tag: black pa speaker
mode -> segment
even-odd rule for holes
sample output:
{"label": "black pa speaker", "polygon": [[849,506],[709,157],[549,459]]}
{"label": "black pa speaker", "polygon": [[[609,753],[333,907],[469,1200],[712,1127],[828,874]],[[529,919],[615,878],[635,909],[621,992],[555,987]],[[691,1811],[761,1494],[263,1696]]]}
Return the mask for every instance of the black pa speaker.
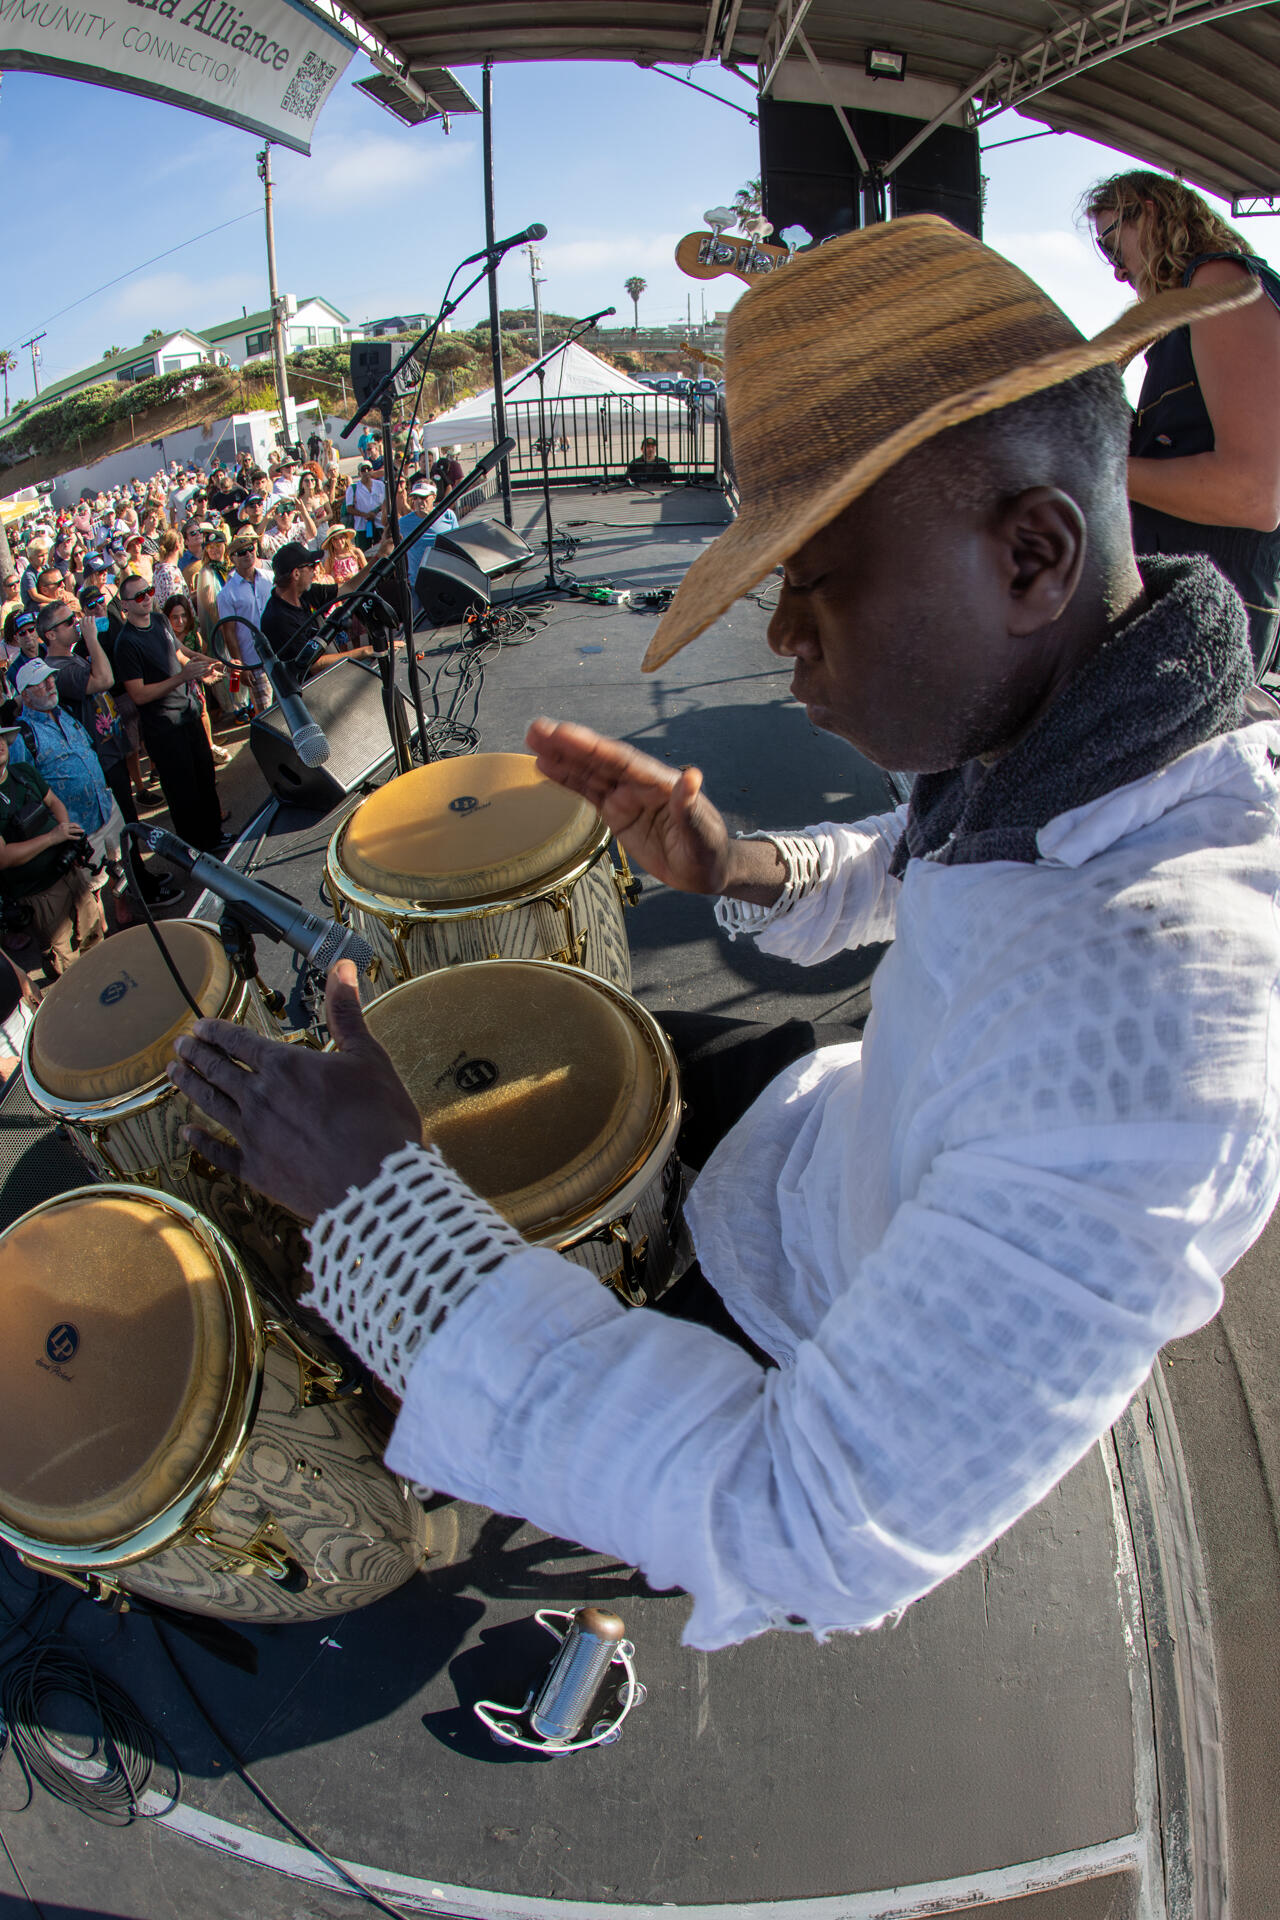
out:
{"label": "black pa speaker", "polygon": [[483,612],[490,604],[489,584],[485,574],[469,559],[459,554],[440,551],[441,542],[428,549],[415,583],[418,600],[427,619],[435,626],[455,624],[463,620],[471,609]]}
{"label": "black pa speaker", "polygon": [[[350,343],[350,372],[356,408],[363,406],[390,372],[393,363],[404,349],[390,340],[367,340]],[[417,387],[420,369],[415,370],[417,361],[409,361],[399,375],[394,390],[397,397],[404,397],[413,393]]]}
{"label": "black pa speaker", "polygon": [[[764,208],[777,233],[794,224],[804,225],[817,241],[856,229],[876,217],[874,182],[862,177],[840,117],[852,129],[872,170],[888,164],[920,129],[921,121],[894,113],[767,99],[760,101],[760,135]],[[982,226],[980,155],[977,130],[943,125],[935,130],[890,176],[891,212],[896,216],[921,212],[936,212],[979,239]]]}
{"label": "black pa speaker", "polygon": [[532,549],[524,539],[500,521],[480,520],[465,523],[453,531],[440,534],[435,543],[435,551],[459,556],[467,560],[490,580],[517,569],[532,558]]}
{"label": "black pa speaker", "polygon": [[[272,793],[280,802],[324,813],[342,801],[392,756],[379,673],[360,661],[340,662],[305,683],[302,696],[308,711],[329,740],[330,758],[319,767],[309,769],[299,758],[278,705],[250,721],[250,747]],[[404,725],[409,726],[409,710],[401,694],[395,695]]]}

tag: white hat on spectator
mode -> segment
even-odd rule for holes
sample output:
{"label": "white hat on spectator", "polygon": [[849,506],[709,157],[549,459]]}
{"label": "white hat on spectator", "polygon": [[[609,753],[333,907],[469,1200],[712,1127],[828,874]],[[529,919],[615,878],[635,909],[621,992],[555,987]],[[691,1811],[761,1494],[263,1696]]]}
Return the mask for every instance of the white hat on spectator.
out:
{"label": "white hat on spectator", "polygon": [[54,675],[55,670],[46,660],[34,659],[24,663],[14,677],[14,685],[18,692],[22,692],[46,678]]}

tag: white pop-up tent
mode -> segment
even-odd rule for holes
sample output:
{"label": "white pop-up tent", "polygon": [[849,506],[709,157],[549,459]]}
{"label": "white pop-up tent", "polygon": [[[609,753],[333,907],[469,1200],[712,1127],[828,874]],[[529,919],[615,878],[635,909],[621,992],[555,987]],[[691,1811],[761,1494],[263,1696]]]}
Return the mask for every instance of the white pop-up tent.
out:
{"label": "white pop-up tent", "polygon": [[[547,365],[545,379],[546,400],[549,407],[555,401],[620,396],[645,400],[651,415],[654,402],[661,398],[619,369],[610,366],[575,341]],[[425,446],[489,444],[492,440],[494,389],[492,385],[425,424],[424,441]],[[536,402],[539,395],[538,378],[524,371],[503,382],[504,399],[509,403]],[[673,419],[679,414],[679,402],[669,402],[674,409]]]}

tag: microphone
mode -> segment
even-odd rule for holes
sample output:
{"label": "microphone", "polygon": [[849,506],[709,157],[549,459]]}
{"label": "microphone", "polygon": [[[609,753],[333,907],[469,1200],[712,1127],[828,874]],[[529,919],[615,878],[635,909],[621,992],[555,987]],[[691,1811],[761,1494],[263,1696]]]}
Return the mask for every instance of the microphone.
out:
{"label": "microphone", "polygon": [[617,310],[615,306],[610,306],[588,317],[577,324],[585,328],[596,325],[602,318],[614,316]]}
{"label": "microphone", "polygon": [[[330,748],[326,736],[310,713],[301,695],[299,682],[288,667],[280,661],[259,626],[237,615],[234,621],[252,631],[258,651],[276,697],[276,703],[289,730],[292,743],[304,765],[310,768],[318,767],[330,758]],[[324,647],[316,645],[312,657],[317,657]]]}
{"label": "microphone", "polygon": [[311,966],[324,973],[339,959],[350,959],[360,972],[368,972],[376,956],[368,941],[336,920],[324,919],[306,910],[301,903],[281,890],[235,870],[213,856],[193,849],[169,831],[129,822],[125,827],[147,850],[198,879],[204,887],[228,904],[258,934],[293,947]]}
{"label": "microphone", "polygon": [[539,223],[534,223],[525,229],[480,250],[459,263],[463,265],[491,257],[495,259],[514,247],[543,240],[547,235],[547,227]]}

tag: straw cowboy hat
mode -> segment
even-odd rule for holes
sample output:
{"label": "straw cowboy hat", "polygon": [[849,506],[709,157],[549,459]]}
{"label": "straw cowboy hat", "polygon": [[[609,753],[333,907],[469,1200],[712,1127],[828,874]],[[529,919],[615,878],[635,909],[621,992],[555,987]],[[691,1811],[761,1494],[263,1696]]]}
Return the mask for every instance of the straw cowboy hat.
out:
{"label": "straw cowboy hat", "polygon": [[1175,328],[1258,297],[1258,282],[1163,292],[1132,306],[1092,340],[1087,341],[1034,281],[999,255],[935,215],[894,218],[799,255],[746,294],[732,311],[726,330],[726,401],[742,504],[737,518],[691,566],[649,645],[642,667],[648,672],[665,663],[913,449],[943,431],[1106,363],[1124,364],[1138,351]]}

